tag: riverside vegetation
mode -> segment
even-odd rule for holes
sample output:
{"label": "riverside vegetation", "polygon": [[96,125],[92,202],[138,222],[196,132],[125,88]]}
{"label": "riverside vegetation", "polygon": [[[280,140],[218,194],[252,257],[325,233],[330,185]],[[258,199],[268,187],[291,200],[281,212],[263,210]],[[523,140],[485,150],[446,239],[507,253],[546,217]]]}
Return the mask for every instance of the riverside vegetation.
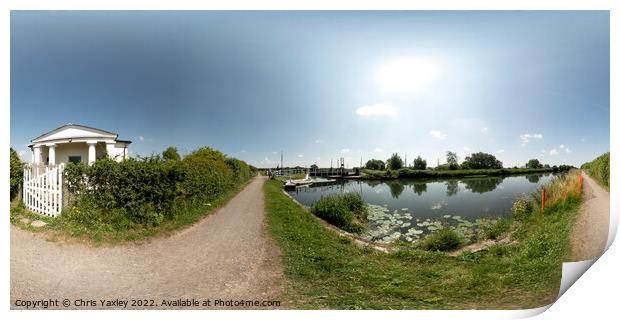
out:
{"label": "riverside vegetation", "polygon": [[127,160],[119,162],[106,158],[95,161],[92,165],[81,164],[66,164],[65,176],[71,201],[70,205],[57,218],[48,218],[28,213],[22,208],[12,209],[12,221],[18,225],[21,217],[44,220],[47,224],[46,230],[56,231],[60,235],[85,238],[99,242],[115,242],[140,239],[174,230],[193,223],[231,198],[247,184],[256,174],[256,169],[240,160],[226,156],[219,151],[209,148],[200,148],[181,159],[173,148],[168,148],[162,157],[158,156]]}
{"label": "riverside vegetation", "polygon": [[[557,178],[545,186],[547,197],[545,211],[540,210],[540,196],[536,193],[514,202],[511,218],[481,225],[476,237],[480,239],[507,238],[511,241],[499,243],[476,252],[465,250],[454,257],[443,252],[456,249],[471,241],[457,227],[438,225],[435,233],[414,244],[399,244],[395,252],[386,254],[367,247],[362,247],[326,228],[307,211],[281,192],[282,182],[272,180],[265,183],[267,218],[270,231],[282,249],[284,270],[288,280],[288,294],[299,308],[372,309],[493,309],[533,308],[551,303],[557,295],[561,277],[561,264],[570,254],[570,232],[578,212],[581,194],[576,171]],[[339,199],[329,199],[330,203],[341,203]]]}

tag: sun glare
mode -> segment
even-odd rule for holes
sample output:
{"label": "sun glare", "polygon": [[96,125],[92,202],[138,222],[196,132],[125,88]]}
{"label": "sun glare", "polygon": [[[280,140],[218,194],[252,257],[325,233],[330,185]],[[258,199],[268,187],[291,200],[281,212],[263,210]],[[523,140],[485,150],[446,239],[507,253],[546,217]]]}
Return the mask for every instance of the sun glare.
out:
{"label": "sun glare", "polygon": [[389,62],[380,67],[376,75],[376,79],[383,92],[389,94],[417,94],[423,92],[431,84],[436,80],[438,71],[437,65],[434,61],[414,58],[401,58]]}

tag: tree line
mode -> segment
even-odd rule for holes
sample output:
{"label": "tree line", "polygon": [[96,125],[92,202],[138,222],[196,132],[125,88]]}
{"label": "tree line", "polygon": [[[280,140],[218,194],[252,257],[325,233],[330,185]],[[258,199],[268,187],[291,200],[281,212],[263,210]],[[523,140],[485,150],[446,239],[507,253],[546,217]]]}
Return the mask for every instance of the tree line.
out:
{"label": "tree line", "polygon": [[[454,151],[446,151],[446,163],[433,168],[427,167],[427,161],[420,156],[416,157],[411,165],[407,167],[416,170],[425,170],[429,169],[436,170],[458,170],[481,169],[504,169],[502,161],[498,160],[494,155],[482,152],[473,153],[466,157],[463,161],[459,163],[459,157]],[[406,167],[404,161],[398,153],[393,153],[385,162],[377,159],[371,159],[366,162],[364,168],[374,170],[398,170]],[[547,168],[557,170],[563,170],[570,166],[561,165],[552,167],[548,164],[543,164],[537,159],[530,159],[523,167],[530,169],[538,169]]]}

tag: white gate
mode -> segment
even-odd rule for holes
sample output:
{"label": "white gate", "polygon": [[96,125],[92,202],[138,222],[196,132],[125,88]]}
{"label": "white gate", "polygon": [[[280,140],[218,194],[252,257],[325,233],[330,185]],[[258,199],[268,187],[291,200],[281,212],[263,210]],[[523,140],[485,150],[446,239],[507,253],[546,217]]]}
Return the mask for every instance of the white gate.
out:
{"label": "white gate", "polygon": [[63,204],[63,178],[64,164],[54,165],[38,165],[26,164],[24,168],[23,195],[23,202],[28,209],[34,212],[49,216],[57,216],[61,212]]}

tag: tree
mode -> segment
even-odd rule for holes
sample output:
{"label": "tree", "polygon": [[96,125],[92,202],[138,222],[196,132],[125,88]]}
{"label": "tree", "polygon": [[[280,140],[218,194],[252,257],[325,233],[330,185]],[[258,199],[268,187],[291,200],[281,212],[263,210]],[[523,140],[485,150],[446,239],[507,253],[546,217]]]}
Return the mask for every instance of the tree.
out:
{"label": "tree", "polygon": [[535,169],[539,168],[543,168],[543,166],[538,159],[531,159],[525,164],[526,168]]}
{"label": "tree", "polygon": [[454,170],[458,169],[459,165],[458,164],[458,157],[456,153],[451,151],[447,151],[446,156],[448,167],[450,170]]}
{"label": "tree", "polygon": [[367,169],[376,170],[385,170],[386,165],[384,164],[386,163],[381,160],[371,159],[370,161],[369,159],[365,165],[366,170]]}
{"label": "tree", "polygon": [[391,170],[397,170],[403,167],[404,163],[402,159],[397,153],[393,153],[391,157],[386,161],[387,165],[387,168]]}
{"label": "tree", "polygon": [[495,156],[493,155],[481,152],[477,152],[479,153],[474,153],[469,156],[467,156],[461,166],[465,169],[500,169],[504,167],[501,161],[497,160]]}
{"label": "tree", "polygon": [[16,151],[12,148],[10,148],[10,199],[12,200],[17,194],[19,190],[18,190],[23,180],[23,164],[18,155]]}
{"label": "tree", "polygon": [[427,162],[420,157],[422,156],[418,156],[418,157],[414,159],[413,168],[417,170],[425,170],[427,166]]}
{"label": "tree", "polygon": [[310,167],[311,170],[317,170],[319,169],[318,165],[314,164],[313,163]]}
{"label": "tree", "polygon": [[176,160],[180,160],[181,158],[178,152],[177,148],[173,147],[168,147],[167,149],[162,152],[162,157],[165,161]]}

